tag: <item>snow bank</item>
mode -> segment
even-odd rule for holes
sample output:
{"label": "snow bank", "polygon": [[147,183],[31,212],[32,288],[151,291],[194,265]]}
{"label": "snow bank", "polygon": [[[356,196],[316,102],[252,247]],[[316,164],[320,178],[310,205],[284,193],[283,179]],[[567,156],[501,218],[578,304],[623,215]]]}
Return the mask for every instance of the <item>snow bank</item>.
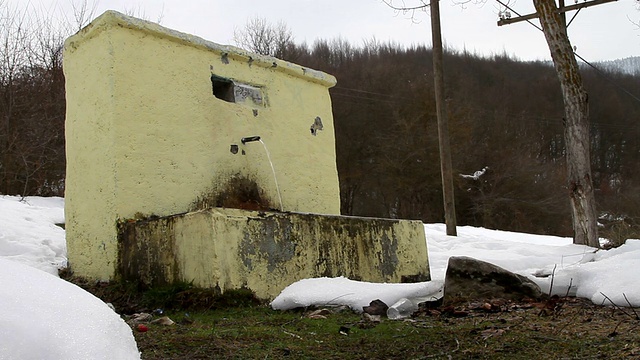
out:
{"label": "snow bank", "polygon": [[58,269],[67,266],[65,231],[55,224],[64,223],[64,198],[53,198],[0,196],[0,283],[2,287],[0,294],[0,359],[38,360],[43,359],[59,360],[90,359],[141,359],[130,327],[101,300],[80,288],[57,277]]}
{"label": "snow bank", "polygon": [[5,258],[40,269],[57,276],[59,269],[67,266],[65,231],[55,224],[64,223],[64,199],[57,197],[48,198],[36,197],[27,197],[21,202],[21,197],[13,196],[0,196],[0,258]]}
{"label": "snow bank", "polygon": [[638,287],[637,273],[640,268],[640,240],[628,240],[623,246],[606,251],[600,250],[578,265],[563,269],[557,273],[564,285],[571,281],[575,287],[575,296],[586,298],[597,304],[610,304],[610,301],[619,306],[628,306],[630,302],[634,307],[640,306],[640,287]]}
{"label": "snow bank", "polygon": [[437,299],[441,297],[442,281],[437,281],[409,284],[395,284],[373,283],[354,281],[343,277],[333,278],[318,278],[301,280],[285,288],[281,293],[271,304],[273,309],[284,310],[315,305],[319,306],[340,305],[345,305],[356,311],[362,312],[362,307],[367,306],[372,300],[379,299],[388,305],[395,304],[400,298],[410,298]]}
{"label": "snow bank", "polygon": [[4,289],[0,292],[0,358],[28,360],[33,359],[77,360],[140,359],[135,340],[129,326],[101,300],[80,288],[55,276],[29,266],[5,259],[0,259],[0,283]]}

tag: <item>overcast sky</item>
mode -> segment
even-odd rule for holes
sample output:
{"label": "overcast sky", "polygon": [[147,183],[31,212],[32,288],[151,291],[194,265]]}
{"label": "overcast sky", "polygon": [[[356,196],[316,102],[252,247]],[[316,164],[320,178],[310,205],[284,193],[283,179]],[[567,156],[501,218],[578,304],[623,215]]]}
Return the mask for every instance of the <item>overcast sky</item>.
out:
{"label": "overcast sky", "polygon": [[[126,12],[133,12],[154,22],[160,18],[163,26],[196,35],[221,44],[233,44],[233,33],[235,28],[242,28],[251,17],[262,17],[275,24],[279,21],[286,23],[293,33],[297,42],[305,41],[310,44],[317,38],[332,39],[340,36],[359,46],[366,39],[375,38],[382,41],[392,41],[406,45],[431,43],[430,19],[428,13],[422,12],[416,13],[412,22],[410,14],[396,13],[379,0],[140,0],[96,0],[96,15],[110,9]],[[447,46],[460,50],[464,49],[486,55],[505,52],[523,60],[550,59],[549,52],[542,32],[526,22],[497,27],[498,9],[496,0],[487,0],[483,6],[469,4],[464,8],[454,5],[454,0],[440,0],[443,40]],[[620,0],[583,9],[569,26],[569,33],[572,44],[577,48],[577,53],[589,61],[608,60],[640,55],[640,29],[633,22],[640,23],[640,14],[636,0]],[[69,11],[72,0],[7,0],[11,3],[23,5],[27,3],[49,9],[55,7],[57,12]],[[532,0],[519,0],[512,7],[517,13],[524,14],[533,12]],[[575,12],[570,12],[567,19],[571,19]],[[567,0],[567,5],[573,4],[575,0]],[[408,6],[413,0],[404,0]],[[399,6],[402,0],[395,0]]]}

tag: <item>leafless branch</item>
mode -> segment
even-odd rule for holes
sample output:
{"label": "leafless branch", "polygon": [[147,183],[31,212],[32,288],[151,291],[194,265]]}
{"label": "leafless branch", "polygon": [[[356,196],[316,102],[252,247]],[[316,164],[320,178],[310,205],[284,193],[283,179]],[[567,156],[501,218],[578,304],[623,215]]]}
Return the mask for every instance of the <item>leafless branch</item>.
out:
{"label": "leafless branch", "polygon": [[420,5],[411,6],[407,6],[404,1],[400,1],[402,2],[402,6],[397,6],[393,5],[393,0],[382,0],[382,2],[386,4],[389,7],[397,11],[407,12],[416,10],[420,10],[430,6],[423,0],[419,0]]}
{"label": "leafless branch", "polygon": [[160,13],[157,18],[156,23],[161,24],[164,18],[164,15],[165,7],[163,2],[160,12]]}
{"label": "leafless branch", "polygon": [[395,5],[393,0],[382,0],[383,3],[396,12],[396,14],[401,14],[405,15],[410,14],[409,18],[410,18],[413,23],[418,23],[421,21],[416,18],[416,11],[425,11],[430,5],[424,0],[417,0],[419,5],[407,5],[404,0],[399,0],[402,4],[401,6]]}
{"label": "leafless branch", "polygon": [[573,278],[571,278],[570,281],[569,286],[568,284],[567,290],[565,294],[565,298],[567,298],[569,295],[570,290],[572,286]]}
{"label": "leafless branch", "polygon": [[635,309],[630,302],[627,297],[625,293],[623,293],[623,298],[624,296],[625,300],[629,306],[629,307],[634,314],[636,320],[640,320],[640,316],[638,314],[635,310]]}
{"label": "leafless branch", "polygon": [[274,25],[267,22],[265,18],[255,17],[248,20],[243,28],[235,28],[234,33],[233,40],[236,45],[245,49],[259,54],[272,56],[280,58],[285,58],[288,49],[294,45],[294,37],[291,31],[285,23],[281,21]]}
{"label": "leafless branch", "polygon": [[84,0],[80,3],[72,2],[72,6],[74,22],[73,25],[76,29],[78,31],[87,25],[95,16],[96,9],[99,1],[95,0],[90,4],[89,4],[88,0]]}
{"label": "leafless branch", "polygon": [[640,20],[638,21],[633,20],[630,16],[627,15],[628,20],[635,26],[636,26],[636,28],[640,29]]}
{"label": "leafless branch", "polygon": [[125,7],[123,11],[126,15],[143,19],[148,20],[148,17],[145,10],[144,9],[139,3],[136,8],[135,6],[129,7]]}
{"label": "leafless branch", "polygon": [[[637,319],[637,313],[635,317],[627,312],[620,306],[614,303],[608,296],[601,292],[600,293],[610,304],[623,313],[628,316],[634,319]],[[635,314],[635,311],[634,312]]]}
{"label": "leafless branch", "polygon": [[553,295],[552,294],[553,285],[555,276],[555,272],[557,267],[557,264],[555,264],[551,275],[550,287],[549,292],[549,296]]}

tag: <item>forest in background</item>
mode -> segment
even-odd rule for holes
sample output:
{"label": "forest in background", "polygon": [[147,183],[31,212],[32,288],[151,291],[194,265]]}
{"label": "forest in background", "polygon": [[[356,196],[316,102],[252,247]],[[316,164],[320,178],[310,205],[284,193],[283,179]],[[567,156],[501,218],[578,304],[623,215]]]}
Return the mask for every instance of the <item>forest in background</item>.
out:
{"label": "forest in background", "polygon": [[[285,25],[272,26],[263,22],[238,33],[237,43],[242,47],[330,73],[338,79],[338,84],[330,90],[333,108],[342,213],[348,215],[416,219],[426,222],[442,222],[444,218],[438,149],[431,50],[424,46],[407,47],[370,40],[356,46],[342,39],[317,40],[311,45],[295,43]],[[458,225],[471,225],[497,229],[570,236],[572,232],[565,176],[563,105],[558,81],[552,63],[520,61],[506,54],[483,56],[448,48],[444,58]],[[69,29],[55,29],[40,21],[35,27],[27,18],[5,16],[0,21],[0,194],[63,196],[65,164],[64,149],[64,77],[62,71],[62,43]],[[591,117],[591,155],[598,210],[606,227],[601,235],[618,240],[640,236],[640,123],[640,77],[610,70],[600,71],[584,65],[582,71],[589,98]]]}
{"label": "forest in background", "polygon": [[[483,57],[450,49],[444,54],[445,75],[458,224],[500,229],[571,236],[572,232],[565,176],[563,107],[559,84],[552,64],[543,62],[521,62],[505,54]],[[343,214],[418,219],[427,222],[442,222],[444,218],[439,162],[431,50],[421,46],[406,48],[397,45],[372,41],[357,48],[339,39],[317,42],[294,53],[294,61],[335,75],[339,84],[330,91],[333,104]],[[611,71],[604,73],[585,66],[582,71],[589,96],[591,119],[591,149],[593,173],[599,212],[603,223],[613,224],[617,232],[630,231],[640,218],[640,101],[627,93],[640,94],[639,77]]]}

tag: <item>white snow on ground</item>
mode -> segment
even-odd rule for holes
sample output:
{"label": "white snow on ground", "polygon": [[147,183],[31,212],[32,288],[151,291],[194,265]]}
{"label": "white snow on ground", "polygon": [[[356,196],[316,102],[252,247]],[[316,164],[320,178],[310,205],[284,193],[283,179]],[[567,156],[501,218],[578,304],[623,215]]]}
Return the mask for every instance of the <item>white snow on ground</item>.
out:
{"label": "white snow on ground", "polygon": [[617,305],[628,306],[625,296],[633,306],[640,306],[640,289],[636,275],[640,265],[640,240],[630,240],[619,248],[606,251],[572,244],[572,239],[558,237],[518,233],[471,227],[458,227],[456,237],[446,236],[445,224],[425,224],[432,281],[414,284],[367,284],[340,278],[305,279],[295,283],[286,288],[271,304],[273,308],[282,310],[311,305],[346,305],[360,312],[371,300],[379,299],[390,305],[403,298],[420,300],[432,297],[440,297],[449,256],[467,256],[492,263],[528,277],[537,283],[544,292],[549,292],[552,277],[535,277],[554,274],[552,293],[562,295],[569,294],[590,299],[597,304],[607,304],[604,294]]}
{"label": "white snow on ground", "polygon": [[368,305],[372,300],[379,299],[389,306],[402,298],[421,299],[440,298],[443,282],[437,281],[414,284],[384,284],[355,281],[343,277],[329,278],[303,279],[287,287],[271,304],[272,308],[279,310],[285,310],[314,305],[318,306],[337,305],[346,305],[357,311],[362,311],[362,307]]}
{"label": "white snow on ground", "polygon": [[55,224],[64,223],[64,199],[59,197],[44,198],[40,197],[27,197],[23,199],[16,196],[0,196],[0,257],[16,261],[43,270],[57,276],[58,269],[66,267],[66,243],[64,230]]}
{"label": "white snow on ground", "polygon": [[[64,230],[54,224],[64,222],[64,199],[28,197],[23,201],[18,197],[0,196],[0,283],[4,287],[0,293],[0,359],[140,359],[131,329],[99,299],[72,284],[56,277],[57,269],[66,266],[66,250]],[[354,281],[344,278],[322,278],[301,280],[287,287],[271,304],[274,309],[289,309],[302,306],[346,305],[360,311],[373,300],[379,299],[390,305],[405,297],[417,301],[442,296],[442,286],[449,256],[469,256],[492,263],[528,277],[538,283],[545,292],[549,292],[551,276],[539,277],[534,276],[555,274],[552,293],[563,295],[567,293],[590,299],[597,304],[608,304],[605,295],[618,305],[640,306],[640,289],[636,275],[640,265],[640,240],[628,240],[624,246],[610,250],[601,250],[573,244],[570,238],[526,234],[471,227],[458,227],[458,237],[447,236],[444,224],[425,224],[432,281],[414,284],[380,284]]]}
{"label": "white snow on ground", "polygon": [[35,268],[4,259],[0,259],[0,282],[4,290],[0,293],[0,359],[79,359],[139,359],[137,347],[130,327],[112,310],[102,301],[84,290],[64,280]]}
{"label": "white snow on ground", "polygon": [[0,294],[0,360],[8,359],[33,360],[47,359],[54,360],[117,359],[121,360],[141,359],[130,327],[102,301],[79,287],[57,277],[57,269],[66,266],[66,245],[63,229],[54,224],[64,222],[64,200],[60,198],[43,198],[27,197],[22,203],[20,197],[0,196],[0,283],[2,287]]}

